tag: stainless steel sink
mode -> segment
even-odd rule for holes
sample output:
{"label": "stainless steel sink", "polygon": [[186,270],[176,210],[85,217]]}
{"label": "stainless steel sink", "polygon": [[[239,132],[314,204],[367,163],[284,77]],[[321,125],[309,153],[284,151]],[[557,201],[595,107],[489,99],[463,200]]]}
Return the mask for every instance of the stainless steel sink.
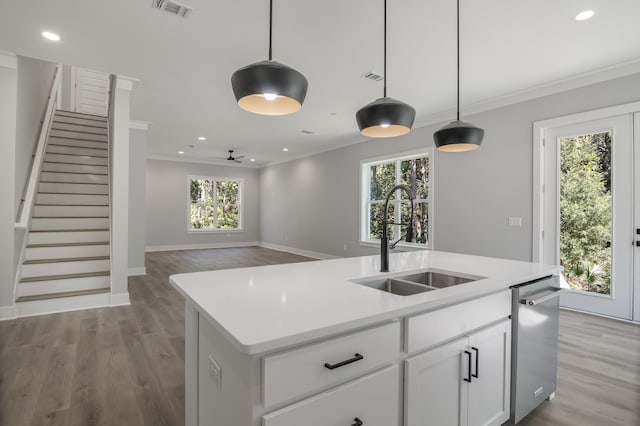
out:
{"label": "stainless steel sink", "polygon": [[386,292],[402,296],[406,296],[444,288],[475,281],[486,278],[484,277],[439,270],[426,270],[407,275],[395,277],[354,280],[352,282]]}
{"label": "stainless steel sink", "polygon": [[392,278],[380,278],[364,281],[353,281],[359,284],[379,290],[398,295],[405,296],[421,293],[435,289],[422,285]]}
{"label": "stainless steel sink", "polygon": [[396,279],[424,285],[436,288],[444,288],[475,281],[486,278],[484,277],[462,274],[440,271],[426,271],[403,276],[396,277]]}

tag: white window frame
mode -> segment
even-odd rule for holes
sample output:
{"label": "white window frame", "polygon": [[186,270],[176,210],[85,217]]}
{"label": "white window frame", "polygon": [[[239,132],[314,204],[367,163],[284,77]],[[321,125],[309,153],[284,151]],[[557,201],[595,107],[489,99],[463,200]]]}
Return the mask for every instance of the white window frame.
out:
{"label": "white window frame", "polygon": [[[360,193],[359,211],[360,229],[359,242],[360,246],[371,247],[380,247],[380,239],[369,239],[369,209],[367,208],[369,201],[370,166],[377,164],[381,164],[396,161],[397,165],[401,161],[424,157],[427,157],[429,162],[429,191],[427,200],[429,221],[428,224],[428,234],[429,238],[427,244],[419,243],[408,243],[404,241],[399,242],[396,247],[401,250],[428,249],[434,249],[434,206],[434,151],[433,147],[403,152],[373,158],[365,159],[360,161],[360,183],[359,187]],[[400,181],[400,167],[396,166],[396,182]],[[399,201],[391,201],[395,204],[399,204]],[[399,211],[397,205],[395,211]]]}
{"label": "white window frame", "polygon": [[[194,175],[189,175],[186,182],[187,192],[186,196],[187,202],[186,212],[187,226],[187,233],[192,233],[196,234],[205,233],[229,233],[244,232],[243,226],[244,220],[244,178],[222,177]],[[190,215],[191,209],[190,186],[191,180],[208,180],[215,181],[238,182],[238,200],[237,204],[238,210],[238,228],[232,228],[196,229],[191,228],[191,217]],[[214,208],[214,215],[216,211]]]}

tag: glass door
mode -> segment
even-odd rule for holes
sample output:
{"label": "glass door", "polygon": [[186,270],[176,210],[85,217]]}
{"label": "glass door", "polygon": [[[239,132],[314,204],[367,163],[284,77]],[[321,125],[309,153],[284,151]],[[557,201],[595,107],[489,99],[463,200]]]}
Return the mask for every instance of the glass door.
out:
{"label": "glass door", "polygon": [[561,305],[570,308],[632,320],[634,297],[634,203],[637,198],[634,193],[634,173],[633,114],[628,114],[545,130],[544,165],[544,229],[543,250],[545,263],[559,263],[565,268],[565,276],[571,288],[561,299]]}

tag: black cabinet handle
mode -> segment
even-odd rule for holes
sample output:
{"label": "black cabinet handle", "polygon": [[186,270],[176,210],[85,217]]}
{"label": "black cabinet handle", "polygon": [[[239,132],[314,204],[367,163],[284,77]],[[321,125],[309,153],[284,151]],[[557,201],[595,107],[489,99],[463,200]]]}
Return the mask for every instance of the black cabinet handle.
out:
{"label": "black cabinet handle", "polygon": [[467,356],[468,354],[468,377],[464,378],[463,380],[467,382],[471,383],[471,375],[472,363],[472,359],[471,361],[472,356],[471,352],[470,352],[466,350],[464,352]]}
{"label": "black cabinet handle", "polygon": [[364,359],[363,355],[356,353],[353,358],[334,364],[324,363],[324,367],[331,370],[347,365],[360,360]]}
{"label": "black cabinet handle", "polygon": [[360,419],[356,417],[354,420],[354,423],[350,426],[359,426],[363,425],[363,423]]}
{"label": "black cabinet handle", "polygon": [[640,241],[636,241],[635,244],[636,246],[640,247]]}
{"label": "black cabinet handle", "polygon": [[479,349],[474,347],[472,347],[472,351],[473,349],[476,353],[475,368],[475,374],[472,374],[472,377],[478,378],[479,364]]}

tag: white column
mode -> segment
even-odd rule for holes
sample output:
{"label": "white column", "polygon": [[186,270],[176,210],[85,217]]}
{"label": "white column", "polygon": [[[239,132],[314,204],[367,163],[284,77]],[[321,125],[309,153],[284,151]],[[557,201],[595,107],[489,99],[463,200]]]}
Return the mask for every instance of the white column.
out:
{"label": "white column", "polygon": [[17,83],[17,59],[16,55],[0,51],[0,183],[0,225],[0,320],[16,318],[14,284],[16,265],[16,255],[14,227],[15,221],[15,155],[16,133]]}
{"label": "white column", "polygon": [[130,303],[128,285],[129,203],[129,155],[130,133],[130,100],[134,80],[123,77],[117,75],[115,86],[112,93],[111,127],[112,150],[111,155],[111,212],[112,216],[111,221],[112,225],[111,232],[111,305],[125,305]]}
{"label": "white column", "polygon": [[130,121],[129,190],[129,259],[128,270],[129,276],[140,275],[146,275],[145,260],[145,204],[146,182],[146,152],[147,132],[150,123],[139,121]]}

